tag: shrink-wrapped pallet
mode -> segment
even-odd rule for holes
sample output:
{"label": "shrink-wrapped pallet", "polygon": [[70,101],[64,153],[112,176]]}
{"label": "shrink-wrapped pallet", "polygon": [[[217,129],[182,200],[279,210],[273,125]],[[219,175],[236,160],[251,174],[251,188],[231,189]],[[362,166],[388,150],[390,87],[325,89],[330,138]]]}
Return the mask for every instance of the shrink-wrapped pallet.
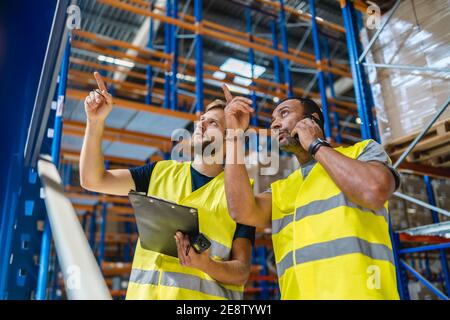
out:
{"label": "shrink-wrapped pallet", "polygon": [[[368,67],[368,75],[374,97],[377,117],[382,142],[385,146],[396,145],[412,140],[416,134],[427,124],[450,94],[450,74],[442,72],[429,72]],[[450,68],[450,2],[446,0],[415,0],[411,1],[403,1],[384,29],[366,57],[368,63],[390,64],[442,68]],[[362,43],[367,46],[369,38],[373,37],[377,30],[364,30],[361,34]],[[440,118],[438,122],[450,119],[450,107]],[[450,135],[447,128],[439,133]],[[388,16],[383,15],[381,22]]]}

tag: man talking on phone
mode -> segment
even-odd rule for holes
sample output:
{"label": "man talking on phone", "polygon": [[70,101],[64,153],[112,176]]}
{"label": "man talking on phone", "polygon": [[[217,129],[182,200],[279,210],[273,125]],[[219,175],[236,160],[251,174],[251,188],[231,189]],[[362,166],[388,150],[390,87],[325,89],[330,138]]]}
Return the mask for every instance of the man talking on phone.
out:
{"label": "man talking on phone", "polygon": [[272,238],[282,299],[398,299],[394,261],[389,230],[388,199],[399,184],[398,174],[391,166],[390,159],[381,146],[373,140],[365,140],[348,147],[332,148],[324,138],[324,120],[322,112],[313,100],[302,98],[290,98],[284,100],[274,107],[271,126],[282,150],[294,154],[300,163],[300,168],[284,179],[274,182],[266,192],[254,196],[248,180],[248,175],[242,161],[235,161],[244,143],[241,132],[247,128],[252,110],[249,104],[232,96],[225,84],[223,88],[227,103],[225,114],[227,130],[226,144],[225,187],[229,212],[236,222],[266,228],[272,227]]}

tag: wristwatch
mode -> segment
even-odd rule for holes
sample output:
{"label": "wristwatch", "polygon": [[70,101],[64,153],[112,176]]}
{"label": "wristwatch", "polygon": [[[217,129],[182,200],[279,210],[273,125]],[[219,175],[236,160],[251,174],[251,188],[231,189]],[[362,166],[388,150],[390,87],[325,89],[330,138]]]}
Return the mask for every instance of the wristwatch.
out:
{"label": "wristwatch", "polygon": [[314,157],[315,153],[318,151],[321,146],[324,146],[331,147],[330,143],[324,139],[318,138],[312,142],[309,147],[308,150],[312,157]]}

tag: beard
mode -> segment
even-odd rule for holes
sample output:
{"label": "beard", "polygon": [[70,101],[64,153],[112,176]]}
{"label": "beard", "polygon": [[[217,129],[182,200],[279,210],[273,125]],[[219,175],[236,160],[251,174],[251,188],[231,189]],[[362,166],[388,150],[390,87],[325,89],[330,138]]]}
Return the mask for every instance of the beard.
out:
{"label": "beard", "polygon": [[[202,139],[197,141],[193,141],[192,146],[191,144],[192,153],[193,155],[197,155],[201,156],[203,155],[206,148],[215,142],[215,141],[214,137],[213,137],[209,139],[203,139],[203,136]],[[211,152],[211,155],[214,156],[216,152],[215,148],[213,148]]]}
{"label": "beard", "polygon": [[292,150],[304,149],[303,148],[298,139],[299,138],[292,137],[290,131],[287,129],[280,129],[279,134],[284,134],[285,136],[284,140],[285,140],[283,143],[279,142],[279,148],[284,151],[288,152],[292,152]]}

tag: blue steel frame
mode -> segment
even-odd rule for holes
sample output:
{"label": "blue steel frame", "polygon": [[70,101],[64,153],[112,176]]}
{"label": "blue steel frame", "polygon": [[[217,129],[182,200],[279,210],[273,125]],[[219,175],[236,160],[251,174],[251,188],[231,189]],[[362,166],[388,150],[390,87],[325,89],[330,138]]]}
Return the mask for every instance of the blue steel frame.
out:
{"label": "blue steel frame", "polygon": [[[177,86],[178,78],[177,80],[178,68],[178,36],[177,38],[178,31],[178,27],[174,25],[171,25],[171,45],[172,61],[171,84],[170,88],[171,92],[170,96],[171,96],[170,104],[172,110],[177,110],[178,106],[178,97]],[[172,12],[171,15],[174,19],[178,19],[178,0],[172,0],[171,7]]]}
{"label": "blue steel frame", "polygon": [[[276,22],[273,18],[270,22],[270,26],[272,35],[272,48],[278,50],[278,38]],[[275,83],[280,84],[281,82],[280,65],[280,61],[278,57],[274,55],[273,59],[274,73],[274,79]]]}
{"label": "blue steel frame", "polygon": [[[164,91],[164,108],[171,108],[171,88],[172,78],[169,71],[165,70]],[[165,41],[164,52],[169,55],[170,55],[172,51],[172,34],[173,26],[168,23],[164,23],[164,30],[165,35],[164,39]],[[166,5],[166,16],[171,18],[172,12],[172,0],[167,0]]]}
{"label": "blue steel frame", "polygon": [[[441,299],[448,300],[450,296],[450,280],[448,264],[445,254],[445,249],[450,248],[450,243],[446,243],[429,245],[414,248],[402,249],[399,236],[392,228],[390,221],[389,225],[392,241],[396,269],[399,294],[401,299],[409,299],[409,293],[407,284],[408,280],[406,273],[409,272],[433,292]],[[372,139],[379,140],[379,134],[375,118],[374,120],[372,109],[374,104],[372,94],[366,77],[363,63],[364,59],[360,63],[358,60],[362,52],[362,47],[357,36],[362,24],[360,13],[356,13],[351,0],[340,0],[341,6],[346,33],[347,44],[349,55],[349,59],[353,77],[358,110],[358,113],[361,119],[361,132],[363,139]],[[424,277],[412,267],[405,262],[400,256],[418,252],[425,252],[438,249],[442,268],[442,278],[447,296],[434,286]],[[430,179],[427,175],[424,178],[428,197],[428,201],[431,205],[436,206],[434,194]],[[439,223],[439,218],[437,212],[431,211],[433,223]],[[429,263],[427,255],[425,258],[425,268],[429,271]]]}
{"label": "blue steel frame", "polygon": [[[246,31],[247,35],[248,33],[249,41],[253,42],[252,23],[252,12],[249,8],[245,8]],[[248,54],[248,61],[251,67],[251,85],[254,89],[255,84],[254,82],[255,74],[254,76],[255,61],[255,57],[254,50],[250,48]],[[257,124],[257,111],[256,94],[255,90],[251,90],[251,94],[250,94],[252,102],[252,107],[254,108],[255,112],[252,117],[251,120],[251,125],[256,126]]]}
{"label": "blue steel frame", "polygon": [[[288,53],[288,40],[285,13],[284,4],[284,0],[279,0],[280,5],[279,16],[279,24],[281,36],[282,51],[285,53]],[[293,95],[293,87],[292,80],[290,72],[290,61],[287,59],[283,59],[284,75],[284,81],[287,87],[287,97],[292,99]]]}
{"label": "blue steel frame", "polygon": [[202,19],[203,15],[203,0],[194,0],[194,8],[195,22],[197,29],[195,35],[195,52],[196,64],[195,68],[196,82],[196,103],[195,110],[197,114],[203,111],[204,92],[203,73],[203,36],[201,32]]}
{"label": "blue steel frame", "polygon": [[[152,103],[152,98],[153,76],[153,69],[151,64],[147,65],[146,74],[146,84],[148,92],[147,91],[146,100],[146,104],[151,105]],[[149,35],[147,44],[147,48],[151,50],[152,48],[153,50],[154,32],[154,19],[150,17],[149,26]],[[155,1],[151,0],[150,7],[150,11],[153,12],[154,8],[154,2]]]}
{"label": "blue steel frame", "polygon": [[[107,202],[103,202],[101,206],[101,214],[100,233],[100,237],[98,255],[98,262],[101,269],[104,261],[105,251],[106,227],[108,210],[108,204]],[[105,160],[105,169],[109,169],[109,162]]]}
{"label": "blue steel frame", "polygon": [[[333,127],[336,131],[336,136],[335,134],[334,140],[338,143],[342,143],[342,138],[340,132],[339,120],[339,116],[337,112],[335,110],[332,112],[333,116]],[[327,85],[330,91],[330,95],[333,100],[335,102],[336,98],[334,87],[334,77],[332,73],[328,71],[327,76]],[[325,57],[327,61],[328,66],[331,66],[331,57],[329,48],[329,44],[328,37],[324,36],[323,37],[323,46]],[[330,106],[335,107],[335,103],[333,102]]]}
{"label": "blue steel frame", "polygon": [[362,65],[357,62],[360,55],[358,49],[359,45],[357,25],[355,21],[355,17],[354,8],[352,2],[348,0],[342,0],[341,5],[345,29],[346,29],[346,34],[347,48],[349,56],[349,60],[351,68],[352,76],[354,83],[354,88],[357,105],[358,113],[361,120],[361,135],[363,139],[376,139],[377,135],[376,130],[373,125],[373,118],[372,111],[370,107],[370,99],[367,94],[370,88],[368,85],[363,65]]}
{"label": "blue steel frame", "polygon": [[[67,40],[67,41],[59,77],[57,105],[57,109],[55,117],[51,154],[52,160],[56,167],[59,167],[60,148],[62,135],[63,113],[67,84],[67,80],[70,57],[71,43],[71,36]],[[46,215],[44,229],[42,237],[40,259],[39,269],[36,293],[36,300],[46,300],[48,276],[48,272],[52,238],[50,225]]]}
{"label": "blue steel frame", "polygon": [[324,120],[325,138],[331,138],[332,136],[330,122],[329,117],[328,104],[326,92],[325,76],[322,68],[321,45],[317,23],[316,18],[315,0],[309,0],[310,11],[311,15],[312,37],[313,41],[315,57],[318,71],[317,74],[322,107],[322,112],[324,116]]}

